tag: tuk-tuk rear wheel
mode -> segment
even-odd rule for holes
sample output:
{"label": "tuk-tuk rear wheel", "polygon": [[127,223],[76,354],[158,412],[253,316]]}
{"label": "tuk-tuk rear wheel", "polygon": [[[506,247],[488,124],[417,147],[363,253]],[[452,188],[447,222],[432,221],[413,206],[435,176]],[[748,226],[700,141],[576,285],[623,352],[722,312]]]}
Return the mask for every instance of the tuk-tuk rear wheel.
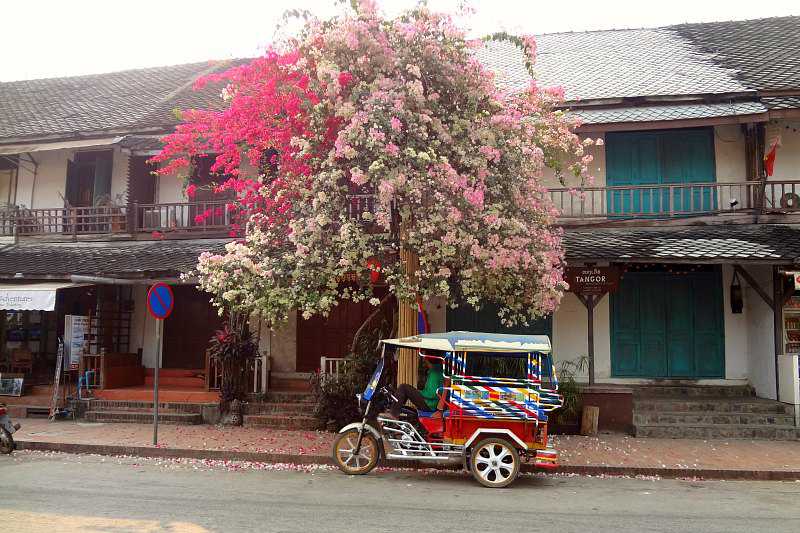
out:
{"label": "tuk-tuk rear wheel", "polygon": [[333,443],[333,456],[336,463],[340,470],[345,473],[351,475],[361,475],[366,474],[372,470],[377,464],[380,457],[380,449],[377,441],[371,433],[367,432],[362,437],[360,449],[358,454],[354,454],[359,435],[359,430],[355,428],[338,434]]}
{"label": "tuk-tuk rear wheel", "polygon": [[0,427],[0,454],[11,454],[14,449],[14,442],[12,437],[10,433],[4,428]]}
{"label": "tuk-tuk rear wheel", "polygon": [[501,438],[491,437],[480,441],[470,449],[470,470],[474,478],[484,486],[492,488],[500,488],[505,487],[512,483],[518,475],[520,468],[520,458],[517,449],[506,440]]}

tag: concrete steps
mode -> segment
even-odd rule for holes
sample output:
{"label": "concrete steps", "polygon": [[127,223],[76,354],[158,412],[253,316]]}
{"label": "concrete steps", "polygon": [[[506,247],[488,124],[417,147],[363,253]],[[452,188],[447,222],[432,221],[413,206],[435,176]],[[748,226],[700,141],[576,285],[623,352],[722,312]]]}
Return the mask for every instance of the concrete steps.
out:
{"label": "concrete steps", "polygon": [[794,424],[794,411],[792,406],[774,401],[756,398],[750,386],[740,386],[657,385],[638,388],[634,398],[634,434],[638,437],[671,438],[797,440],[800,434]]}
{"label": "concrete steps", "polygon": [[635,425],[635,437],[701,439],[743,439],[766,440],[786,440],[790,441],[798,439],[798,429],[792,426],[766,425],[719,424],[707,425],[659,424],[661,425],[647,425],[643,426]]}
{"label": "concrete steps", "polygon": [[[148,424],[153,422],[153,402],[128,401],[91,400],[86,407],[84,418],[90,422],[117,423],[144,423]],[[159,403],[159,422],[164,424],[187,425],[203,424],[203,404],[181,403]]]}
{"label": "concrete steps", "polygon": [[[148,424],[153,422],[154,415],[152,411],[121,410],[120,411],[102,410],[104,411],[90,411],[86,412],[85,417],[88,421],[94,422],[115,423],[143,423]],[[193,425],[202,424],[203,420],[200,413],[164,412],[159,410],[158,423],[180,425]]]}
{"label": "concrete steps", "polygon": [[318,424],[317,420],[310,416],[289,415],[281,414],[276,414],[272,415],[243,415],[243,424],[247,427],[255,427],[275,429],[298,430],[311,430],[316,428]]}
{"label": "concrete steps", "polygon": [[251,403],[245,404],[243,411],[243,415],[302,415],[306,416],[313,412],[315,405],[313,402],[298,402],[294,403],[288,402],[266,402],[264,403]]}
{"label": "concrete steps", "polygon": [[318,426],[318,422],[313,416],[315,404],[313,395],[307,391],[291,390],[270,390],[265,402],[249,402],[243,406],[243,425],[251,427],[292,430],[309,430],[314,429]]}

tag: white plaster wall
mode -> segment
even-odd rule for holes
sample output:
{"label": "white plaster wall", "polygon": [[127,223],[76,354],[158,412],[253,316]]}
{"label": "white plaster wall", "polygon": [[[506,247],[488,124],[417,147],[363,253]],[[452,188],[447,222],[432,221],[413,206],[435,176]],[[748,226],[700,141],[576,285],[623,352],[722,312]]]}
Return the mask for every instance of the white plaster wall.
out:
{"label": "white plaster wall", "polygon": [[[772,311],[754,289],[747,285],[744,292],[745,311],[748,317],[747,328],[748,332],[747,337],[748,341],[747,352],[748,380],[755,389],[757,395],[761,397],[775,399],[775,393],[773,315]],[[747,270],[770,297],[772,296],[772,271],[770,266],[746,266]]]}
{"label": "white plaster wall", "polygon": [[[20,164],[18,179],[17,204],[31,208],[56,208],[64,206],[63,194],[65,196],[66,184],[67,161],[74,158],[77,151],[90,151],[91,147],[78,150],[46,150],[30,154],[38,164],[34,175],[34,165],[26,161]],[[122,193],[122,202],[126,200],[128,156],[121,152],[119,148],[113,148],[112,181],[111,185],[112,197]],[[109,147],[96,147],[101,150]]]}
{"label": "white plaster wall", "polygon": [[777,149],[775,163],[774,173],[770,180],[796,180],[800,179],[800,121],[790,121],[783,120],[779,121],[770,121],[767,126],[765,134],[766,142],[766,149],[769,149],[773,140],[780,135],[781,142],[781,146]]}
{"label": "white plaster wall", "polygon": [[186,202],[188,200],[185,194],[184,181],[179,176],[172,174],[170,175],[163,175],[158,177],[157,196],[156,201],[159,203],[163,203]]}
{"label": "white plaster wall", "polygon": [[154,318],[147,312],[146,303],[147,286],[142,285],[134,288],[134,314],[131,326],[131,335],[130,350],[133,354],[142,348],[142,363],[145,368],[153,368],[156,366],[157,350],[156,337],[156,323]]}
{"label": "white plaster wall", "polygon": [[744,134],[739,124],[717,125],[714,129],[715,163],[716,169],[716,182],[739,182],[746,181],[746,158]]}
{"label": "white plaster wall", "polygon": [[[566,293],[559,307],[555,312],[553,318],[553,348],[554,360],[557,365],[563,360],[572,360],[588,355],[587,322],[588,316],[586,308],[574,294]],[[594,332],[595,376],[598,381],[606,380],[611,377],[610,316],[609,298],[607,294],[594,308]],[[588,380],[588,373],[580,377],[584,380]]]}
{"label": "white plaster wall", "polygon": [[[749,330],[748,325],[751,318],[746,305],[741,314],[733,314],[730,305],[730,287],[733,277],[733,265],[722,265],[722,287],[724,303],[724,318],[725,379],[746,379],[748,375],[748,349],[749,341],[748,336]],[[752,297],[744,290],[743,298],[746,303]],[[740,282],[744,288],[748,284],[740,277]]]}

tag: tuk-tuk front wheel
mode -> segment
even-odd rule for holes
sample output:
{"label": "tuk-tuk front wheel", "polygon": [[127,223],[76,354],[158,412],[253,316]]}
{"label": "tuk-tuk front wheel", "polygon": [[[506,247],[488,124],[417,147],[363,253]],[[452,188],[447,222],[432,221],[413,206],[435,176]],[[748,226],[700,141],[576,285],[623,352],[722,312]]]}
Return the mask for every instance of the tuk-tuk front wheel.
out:
{"label": "tuk-tuk front wheel", "polygon": [[470,457],[470,471],[477,481],[486,487],[495,488],[505,487],[512,483],[518,475],[520,467],[520,459],[518,451],[506,440],[500,438],[490,437],[482,440],[472,447]]}
{"label": "tuk-tuk front wheel", "polygon": [[336,463],[340,470],[349,475],[360,475],[367,474],[377,465],[380,455],[378,442],[370,432],[365,432],[362,438],[359,451],[355,454],[355,450],[358,440],[360,431],[356,427],[345,432],[339,433],[335,439],[333,445],[333,455]]}

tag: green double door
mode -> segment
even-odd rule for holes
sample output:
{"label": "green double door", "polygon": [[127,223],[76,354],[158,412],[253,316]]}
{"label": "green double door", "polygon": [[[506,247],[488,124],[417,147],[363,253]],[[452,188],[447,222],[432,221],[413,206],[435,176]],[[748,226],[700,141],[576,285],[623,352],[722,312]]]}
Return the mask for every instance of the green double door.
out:
{"label": "green double door", "polygon": [[612,375],[616,377],[665,378],[724,378],[724,334],[722,286],[720,272],[716,270],[705,272],[692,272],[676,274],[665,272],[629,272],[624,275],[617,292],[611,295],[611,353]]}
{"label": "green double door", "polygon": [[683,215],[716,210],[718,201],[717,194],[713,184],[716,180],[713,130],[707,128],[636,132],[611,132],[606,135],[606,175],[607,185],[615,188],[607,191],[608,214],[621,216],[633,214],[644,215],[674,214]]}

